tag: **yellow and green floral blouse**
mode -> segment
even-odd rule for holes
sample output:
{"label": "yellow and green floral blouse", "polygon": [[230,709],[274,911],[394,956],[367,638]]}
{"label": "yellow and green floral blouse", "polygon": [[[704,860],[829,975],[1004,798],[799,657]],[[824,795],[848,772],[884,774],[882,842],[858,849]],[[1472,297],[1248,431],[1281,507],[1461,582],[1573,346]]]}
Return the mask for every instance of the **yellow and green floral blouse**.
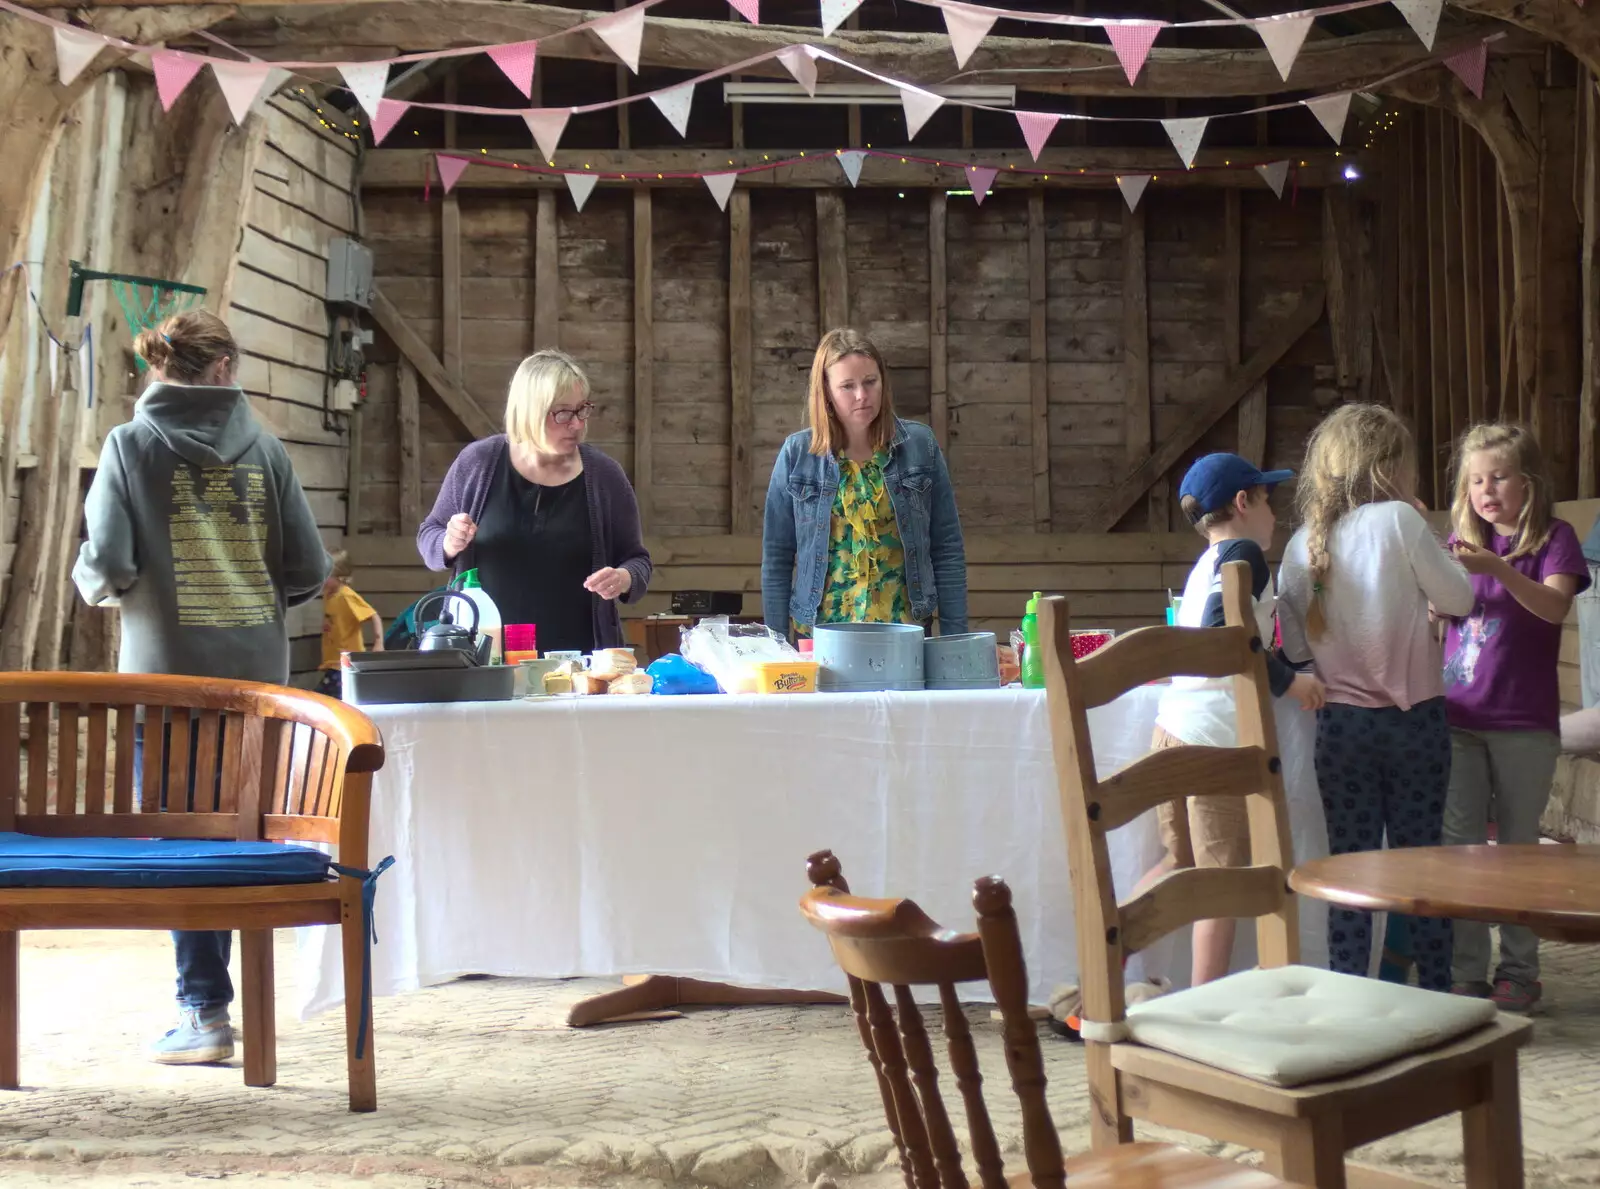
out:
{"label": "yellow and green floral blouse", "polygon": [[[904,551],[883,471],[888,452],[880,450],[865,463],[839,457],[840,480],[831,515],[828,568],[817,618],[819,624],[855,622],[913,623],[906,579]],[[811,629],[797,623],[792,624],[797,637],[809,635]]]}

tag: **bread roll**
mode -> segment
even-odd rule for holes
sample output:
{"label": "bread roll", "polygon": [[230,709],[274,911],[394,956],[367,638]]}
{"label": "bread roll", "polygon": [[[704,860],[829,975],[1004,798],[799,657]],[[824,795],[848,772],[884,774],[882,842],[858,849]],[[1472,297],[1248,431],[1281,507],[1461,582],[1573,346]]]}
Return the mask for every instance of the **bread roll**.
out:
{"label": "bread roll", "polygon": [[635,672],[637,668],[636,660],[631,650],[624,648],[608,648],[599,650],[593,654],[590,672],[609,681]]}
{"label": "bread roll", "polygon": [[607,693],[611,679],[596,674],[592,672],[581,672],[573,675],[572,682],[574,692],[589,695]]}
{"label": "bread roll", "polygon": [[609,694],[637,695],[650,694],[653,689],[653,678],[649,673],[635,671],[613,679],[609,684]]}
{"label": "bread roll", "polygon": [[572,678],[570,672],[563,672],[558,669],[544,674],[542,680],[544,694],[570,694],[573,689]]}

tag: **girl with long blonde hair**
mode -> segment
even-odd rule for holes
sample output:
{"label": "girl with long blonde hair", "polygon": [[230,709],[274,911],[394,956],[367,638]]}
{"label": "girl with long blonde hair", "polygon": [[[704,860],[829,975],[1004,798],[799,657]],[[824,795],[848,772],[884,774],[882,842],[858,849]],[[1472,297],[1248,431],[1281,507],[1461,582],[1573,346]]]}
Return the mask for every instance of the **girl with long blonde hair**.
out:
{"label": "girl with long blonde hair", "polygon": [[[1390,847],[1438,845],[1441,837],[1451,749],[1438,644],[1430,623],[1430,606],[1449,616],[1469,612],[1474,594],[1466,572],[1433,535],[1414,496],[1417,468],[1414,440],[1398,416],[1383,406],[1351,403],[1336,410],[1319,425],[1309,441],[1296,494],[1303,525],[1290,541],[1281,567],[1279,612],[1285,654],[1292,664],[1312,660],[1326,687],[1326,704],[1319,712],[1314,761],[1333,854],[1380,849],[1387,835]],[[1365,975],[1372,941],[1370,913],[1334,908],[1329,913],[1329,964],[1335,971]],[[1450,922],[1435,917],[1410,920],[1421,986],[1438,991],[1450,988]]]}
{"label": "girl with long blonde hair", "polygon": [[[1560,748],[1560,701],[1557,671],[1563,624],[1575,596],[1590,585],[1589,570],[1574,528],[1553,516],[1552,485],[1537,439],[1521,425],[1489,424],[1472,427],[1459,444],[1453,512],[1453,548],[1471,577],[1474,600],[1469,616],[1451,620],[1446,641],[1444,675],[1453,753],[1443,839],[1449,846],[1486,843],[1491,803],[1499,843],[1536,843]],[[1462,994],[1491,997],[1505,1010],[1530,1011],[1540,999],[1538,938],[1524,926],[1502,926],[1499,964],[1490,980],[1488,925],[1460,920],[1454,926],[1453,989]]]}

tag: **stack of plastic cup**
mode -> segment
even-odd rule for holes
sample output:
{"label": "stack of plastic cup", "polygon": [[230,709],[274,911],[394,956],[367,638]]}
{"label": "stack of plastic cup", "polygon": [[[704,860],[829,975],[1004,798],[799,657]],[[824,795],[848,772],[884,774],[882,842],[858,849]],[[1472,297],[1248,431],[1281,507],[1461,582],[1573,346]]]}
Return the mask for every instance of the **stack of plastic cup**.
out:
{"label": "stack of plastic cup", "polygon": [[503,629],[503,641],[505,664],[515,664],[525,660],[537,659],[536,642],[536,624],[506,624]]}

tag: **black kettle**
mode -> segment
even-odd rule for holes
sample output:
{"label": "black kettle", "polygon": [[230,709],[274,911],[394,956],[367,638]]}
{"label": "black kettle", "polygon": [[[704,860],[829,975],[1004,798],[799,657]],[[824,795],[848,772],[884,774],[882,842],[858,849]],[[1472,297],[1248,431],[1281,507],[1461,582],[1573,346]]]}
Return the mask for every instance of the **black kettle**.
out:
{"label": "black kettle", "polygon": [[452,599],[458,600],[468,606],[472,615],[470,628],[451,622],[448,606],[441,610],[439,622],[427,627],[420,637],[416,648],[421,651],[457,650],[467,653],[476,665],[483,666],[489,663],[492,642],[489,637],[478,633],[479,612],[477,605],[469,598],[455,590],[439,590],[427,596],[417,604],[414,613],[415,621],[420,624],[426,621],[425,611],[437,603],[442,605]]}

